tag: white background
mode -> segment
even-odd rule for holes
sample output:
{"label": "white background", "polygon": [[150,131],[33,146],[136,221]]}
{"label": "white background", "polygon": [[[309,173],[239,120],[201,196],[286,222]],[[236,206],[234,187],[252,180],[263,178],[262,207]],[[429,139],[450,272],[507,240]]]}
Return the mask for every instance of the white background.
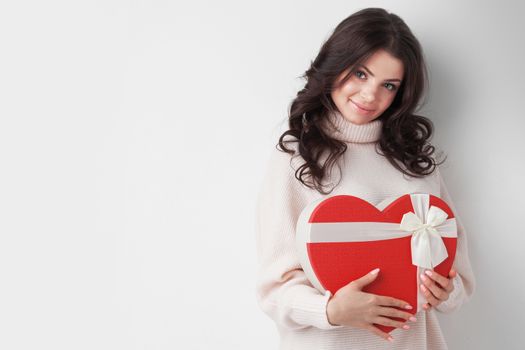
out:
{"label": "white background", "polygon": [[431,89],[426,107],[420,112],[435,121],[435,144],[449,155],[444,175],[455,204],[467,228],[471,260],[478,282],[475,297],[454,314],[439,317],[451,349],[472,349],[520,348],[525,301],[524,216],[524,113],[525,55],[522,38],[524,6],[515,1],[426,1],[423,7],[419,1],[198,1],[1,1],[0,15],[0,349],[277,349],[278,337],[273,323],[257,306],[255,296],[256,251],[254,229],[255,200],[268,155],[284,128],[289,104],[304,82],[301,76],[337,24],[353,12],[368,6],[384,7],[402,17],[420,40],[429,64]]}

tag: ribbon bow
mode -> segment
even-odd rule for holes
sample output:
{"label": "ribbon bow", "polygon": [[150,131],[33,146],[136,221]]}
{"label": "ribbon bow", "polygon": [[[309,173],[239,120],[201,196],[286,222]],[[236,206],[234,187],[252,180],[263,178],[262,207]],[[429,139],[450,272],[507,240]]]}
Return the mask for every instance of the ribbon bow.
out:
{"label": "ribbon bow", "polygon": [[442,224],[446,221],[448,214],[438,207],[431,206],[427,213],[425,223],[416,215],[412,212],[405,213],[400,224],[400,228],[405,231],[412,232],[411,244],[412,262],[415,265],[424,268],[432,269],[448,257],[447,249],[436,227]]}

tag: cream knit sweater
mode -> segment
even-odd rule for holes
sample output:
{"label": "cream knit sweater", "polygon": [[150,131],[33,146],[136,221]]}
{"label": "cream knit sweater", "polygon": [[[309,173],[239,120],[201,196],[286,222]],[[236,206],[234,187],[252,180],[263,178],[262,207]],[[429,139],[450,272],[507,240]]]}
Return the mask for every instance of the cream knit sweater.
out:
{"label": "cream knit sweater", "polygon": [[[275,323],[280,336],[280,349],[316,350],[331,349],[447,349],[435,312],[449,313],[457,309],[470,298],[475,288],[475,280],[468,256],[466,232],[458,216],[438,169],[430,175],[419,179],[408,177],[393,167],[384,156],[379,155],[375,148],[381,133],[382,122],[378,120],[362,125],[353,124],[337,113],[330,116],[325,128],[333,136],[347,143],[348,147],[340,162],[341,173],[335,165],[331,181],[336,185],[342,175],[342,180],[330,195],[323,195],[301,184],[294,176],[295,171],[304,161],[297,155],[293,157],[274,148],[267,165],[267,170],[258,195],[256,214],[256,236],[258,259],[256,294],[259,306]],[[408,322],[410,330],[396,329],[390,333],[395,340],[391,343],[366,330],[344,326],[333,326],[327,321],[326,306],[331,293],[323,295],[311,285],[301,268],[295,248],[295,230],[298,217],[303,208],[312,201],[324,197],[342,194],[348,194],[360,197],[375,205],[389,197],[413,192],[426,192],[443,198],[455,213],[458,225],[458,244],[454,265],[459,275],[454,280],[454,290],[447,301],[428,311],[421,311],[416,314],[417,322]]]}

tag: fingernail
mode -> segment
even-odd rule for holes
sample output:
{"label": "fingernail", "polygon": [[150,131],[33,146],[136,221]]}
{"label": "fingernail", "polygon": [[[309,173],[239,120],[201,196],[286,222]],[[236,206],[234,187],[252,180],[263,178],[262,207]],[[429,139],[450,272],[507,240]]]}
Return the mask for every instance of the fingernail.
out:
{"label": "fingernail", "polygon": [[390,336],[386,339],[390,342],[393,342],[393,338]]}
{"label": "fingernail", "polygon": [[405,325],[401,328],[408,330],[410,327],[408,325]]}
{"label": "fingernail", "polygon": [[426,277],[422,274],[421,273],[420,277],[422,281],[426,281]]}
{"label": "fingernail", "polygon": [[408,319],[413,322],[417,321],[417,318],[412,316]]}
{"label": "fingernail", "polygon": [[409,310],[414,308],[410,305],[405,305],[405,309],[409,309]]}
{"label": "fingernail", "polygon": [[380,269],[378,268],[377,268],[370,272],[372,275],[374,275],[378,273]]}
{"label": "fingernail", "polygon": [[432,272],[430,270],[426,270],[425,273],[426,274],[429,276],[432,276]]}
{"label": "fingernail", "polygon": [[427,290],[424,285],[421,285],[421,288],[423,292],[426,292]]}

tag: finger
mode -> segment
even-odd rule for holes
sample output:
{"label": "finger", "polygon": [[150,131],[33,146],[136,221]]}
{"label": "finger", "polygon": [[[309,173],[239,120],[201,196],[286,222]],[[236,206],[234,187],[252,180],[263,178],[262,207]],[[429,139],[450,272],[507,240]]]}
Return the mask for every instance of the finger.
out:
{"label": "finger", "polygon": [[403,322],[394,320],[387,317],[379,316],[378,316],[374,318],[373,323],[381,325],[393,327],[398,328],[409,329],[410,327]]}
{"label": "finger", "polygon": [[367,285],[373,282],[377,277],[380,270],[379,268],[376,268],[360,278],[353,281],[348,284],[348,285],[357,290],[360,290]]}
{"label": "finger", "polygon": [[379,307],[380,306],[390,306],[397,307],[408,310],[413,308],[410,304],[405,301],[397,299],[392,297],[384,296],[379,296],[378,294],[377,298]]}
{"label": "finger", "polygon": [[424,272],[426,276],[431,279],[438,283],[439,285],[445,289],[449,288],[449,286],[451,283],[451,281],[447,278],[441,275],[435,271],[427,270]]}
{"label": "finger", "polygon": [[454,288],[453,278],[457,278],[458,274],[456,270],[453,267],[449,273],[450,287],[448,290],[451,293]]}
{"label": "finger", "polygon": [[458,275],[457,270],[456,272],[455,268],[451,268],[450,272],[449,273],[449,278],[450,282],[449,284],[449,288],[446,288],[449,293],[451,293],[454,289],[454,283],[453,279],[457,277]]}
{"label": "finger", "polygon": [[423,285],[433,294],[436,299],[443,301],[447,299],[448,299],[448,292],[446,291],[440,286],[434,282],[434,281],[422,274],[421,275],[420,277],[423,282]]}
{"label": "finger", "polygon": [[417,318],[414,317],[413,314],[399,310],[395,308],[389,307],[384,307],[380,306],[378,309],[377,313],[382,316],[392,317],[401,318],[399,319],[409,320],[413,322],[417,321]]}
{"label": "finger", "polygon": [[426,299],[431,305],[435,306],[439,305],[440,301],[422,284],[421,283],[420,288],[421,290]]}
{"label": "finger", "polygon": [[371,325],[368,327],[365,328],[367,329],[380,337],[384,339],[389,341],[393,341],[393,338],[387,333],[382,331],[376,327],[372,325]]}
{"label": "finger", "polygon": [[427,311],[429,311],[432,307],[432,305],[428,303],[425,303],[423,306],[423,308]]}

